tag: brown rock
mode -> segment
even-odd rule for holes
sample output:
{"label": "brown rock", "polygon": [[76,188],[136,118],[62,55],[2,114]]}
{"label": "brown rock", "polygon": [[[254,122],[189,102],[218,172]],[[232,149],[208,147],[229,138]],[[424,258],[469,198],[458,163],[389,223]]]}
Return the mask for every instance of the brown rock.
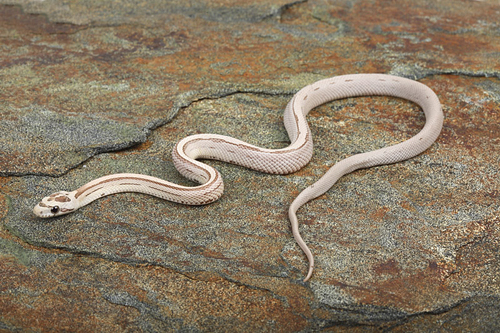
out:
{"label": "brown rock", "polygon": [[[314,331],[318,330],[471,331],[496,331],[500,329],[499,230],[499,141],[500,79],[499,6],[497,1],[281,1],[120,1],[0,0],[0,285],[0,331]],[[315,141],[313,161],[297,173],[285,176],[268,175],[215,161],[207,162],[221,170],[227,189],[221,200],[203,207],[188,207],[137,194],[121,194],[101,199],[72,214],[52,220],[38,220],[30,211],[41,197],[60,190],[72,190],[97,177],[116,172],[144,173],[187,185],[191,184],[175,171],[169,154],[176,141],[193,133],[215,133],[231,135],[260,146],[279,149],[289,142],[280,115],[294,91],[325,77],[360,72],[383,72],[417,79],[431,87],[441,99],[445,116],[444,128],[435,145],[419,156],[401,163],[358,171],[342,178],[329,192],[299,210],[301,233],[316,257],[316,270],[309,283],[302,282],[306,269],[306,259],[292,238],[286,211],[293,198],[342,158],[405,140],[419,131],[425,121],[421,109],[409,102],[387,97],[348,98],[318,107],[308,116]]]}

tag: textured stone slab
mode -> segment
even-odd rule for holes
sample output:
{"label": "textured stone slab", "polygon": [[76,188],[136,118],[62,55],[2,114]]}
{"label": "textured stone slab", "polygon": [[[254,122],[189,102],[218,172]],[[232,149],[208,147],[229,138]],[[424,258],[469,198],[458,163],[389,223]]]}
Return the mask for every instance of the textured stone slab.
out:
{"label": "textured stone slab", "polygon": [[[430,330],[495,331],[499,326],[499,165],[500,53],[498,13],[500,6],[495,2],[326,1],[202,2],[0,1],[0,24],[0,287],[0,331],[260,331],[367,330],[426,331]],[[137,194],[121,194],[102,199],[72,214],[53,220],[38,220],[30,211],[41,197],[57,190],[72,190],[97,177],[114,172],[140,172],[190,186],[174,169],[169,154],[176,141],[192,133],[223,133],[269,148],[285,147],[288,141],[280,115],[294,91],[321,78],[353,72],[384,72],[415,78],[433,88],[442,101],[446,121],[440,138],[429,150],[410,161],[358,171],[341,179],[329,192],[299,210],[300,230],[316,257],[316,270],[310,282],[302,283],[307,261],[292,238],[286,212],[293,198],[342,158],[405,140],[419,131],[424,122],[422,111],[410,102],[384,97],[349,98],[319,107],[308,116],[315,141],[315,154],[308,166],[293,175],[268,175],[209,160],[224,176],[226,193],[218,202],[202,207],[188,207]]]}

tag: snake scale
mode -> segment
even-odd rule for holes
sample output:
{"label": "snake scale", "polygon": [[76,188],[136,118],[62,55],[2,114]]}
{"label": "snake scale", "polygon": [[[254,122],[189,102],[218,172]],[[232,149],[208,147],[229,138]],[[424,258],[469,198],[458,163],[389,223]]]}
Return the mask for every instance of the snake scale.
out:
{"label": "snake scale", "polygon": [[313,140],[306,118],[310,110],[327,102],[348,97],[380,95],[397,97],[411,101],[419,105],[425,113],[426,123],[420,132],[404,142],[373,151],[352,156],[340,161],[333,166],[317,181],[302,191],[291,204],[288,212],[294,238],[308,258],[309,268],[305,281],[311,277],[314,266],[314,258],[310,250],[300,235],[296,213],[301,206],[324,193],[332,187],[340,177],[357,169],[398,162],[411,158],[425,151],[438,137],[442,127],[443,115],[439,100],[435,93],[424,84],[405,78],[381,74],[353,74],[324,79],[305,87],[295,94],[286,107],[284,114],[284,124],[291,142],[288,147],[280,149],[267,149],[252,145],[231,137],[213,134],[201,134],[189,136],[179,141],[174,148],[172,154],[174,165],[183,176],[200,183],[200,186],[186,187],[147,175],[127,173],[114,174],[95,179],[72,192],[60,191],[46,197],[34,207],[34,213],[43,219],[70,213],[104,196],[122,192],[140,192],[171,201],[189,205],[204,205],[215,201],[222,196],[224,185],[220,173],[210,166],[196,160],[201,159],[214,159],[239,165],[262,172],[274,174],[289,174],[301,169],[310,161],[313,151]]}

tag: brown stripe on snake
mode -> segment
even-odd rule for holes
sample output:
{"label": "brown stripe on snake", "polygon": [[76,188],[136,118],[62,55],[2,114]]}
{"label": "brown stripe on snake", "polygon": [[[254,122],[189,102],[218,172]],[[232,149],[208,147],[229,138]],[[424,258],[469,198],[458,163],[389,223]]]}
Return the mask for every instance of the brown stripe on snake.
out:
{"label": "brown stripe on snake", "polygon": [[[88,196],[96,192],[97,191],[101,190],[104,187],[102,186],[100,187],[99,187],[96,189],[88,193],[87,192],[87,196]],[[78,195],[78,191],[76,195],[75,193],[75,198],[77,198],[81,195],[79,193]],[[89,189],[91,188],[93,187],[89,187]]]}
{"label": "brown stripe on snake", "polygon": [[[278,154],[289,154],[293,152],[297,151],[303,148],[307,143],[309,139],[309,133],[307,133],[304,141],[299,147],[287,150],[272,150],[268,149],[264,150],[263,148],[249,146],[245,144],[229,142],[229,141],[223,139],[217,138],[210,139],[210,141],[214,142],[223,143],[230,145],[247,150],[249,150],[261,153]],[[209,139],[193,139],[190,143],[193,143],[199,141],[205,141]],[[187,155],[185,151],[183,152]],[[181,158],[183,157],[178,156]]]}
{"label": "brown stripe on snake", "polygon": [[[204,172],[206,176],[205,177],[201,176],[199,177],[203,177],[207,182],[209,180],[212,175],[205,169],[194,163],[189,160],[185,159],[184,157],[179,154],[178,147],[178,142],[172,153],[173,157],[176,157],[173,159],[181,160],[185,163],[188,163],[192,168],[203,171]],[[187,155],[185,151],[186,147],[185,145],[183,148],[183,152],[186,156]]]}
{"label": "brown stripe on snake", "polygon": [[[182,195],[181,194],[171,193],[173,192],[163,190],[152,186],[148,186],[149,188],[165,193],[169,195],[173,195],[178,197],[182,197]],[[212,199],[204,202],[201,204],[206,204],[212,202],[217,199]],[[221,187],[223,183],[221,182],[216,186],[214,190],[216,190],[220,188],[220,185]]]}
{"label": "brown stripe on snake", "polygon": [[[291,108],[291,112],[293,116],[295,121],[295,125],[296,137],[298,138],[300,135],[301,134],[299,126],[299,117],[296,110],[295,109],[295,101],[297,98],[297,97],[301,91],[305,90],[305,88],[304,87],[303,89],[293,96],[291,102],[290,101]],[[303,106],[301,109],[301,115],[305,114],[304,113],[303,110]]]}
{"label": "brown stripe on snake", "polygon": [[[84,186],[77,190],[76,195],[75,193],[75,198],[79,198],[82,194],[91,189],[97,186],[103,185],[107,183],[126,179],[129,180],[136,180],[147,181],[160,186],[169,188],[181,191],[195,191],[201,190],[199,189],[203,187],[189,188],[180,188],[159,182],[152,181],[152,180],[135,177],[116,177],[118,178],[113,178],[107,179],[101,182],[94,184],[90,186]],[[100,186],[102,187],[96,189],[86,195],[89,195],[103,188],[103,186]],[[208,184],[203,184],[206,185]]]}
{"label": "brown stripe on snake", "polygon": [[182,195],[163,190],[156,187],[150,186],[148,184],[148,187],[154,190],[155,190],[171,195],[179,197],[183,196]]}
{"label": "brown stripe on snake", "polygon": [[[297,150],[303,147],[307,142],[309,138],[309,134],[307,131],[306,136],[306,138],[303,145],[300,146]],[[296,122],[298,124],[299,120],[298,115],[297,115],[294,110],[293,114]],[[299,137],[301,133],[298,125],[297,126],[297,137]]]}
{"label": "brown stripe on snake", "polygon": [[[243,150],[243,151],[248,150],[260,153],[266,154],[277,155],[284,154],[290,155],[295,152],[297,152],[304,148],[305,145],[307,145],[311,134],[307,132],[304,142],[300,146],[296,148],[279,150],[266,150],[256,147],[248,146],[245,144],[230,142],[226,140],[219,138],[213,138],[209,141],[221,143],[234,146],[239,148]],[[266,173],[277,174],[287,174],[292,173],[300,169],[303,165],[289,169],[290,170],[282,170],[278,171],[267,169],[264,165],[264,167],[257,164],[250,165],[246,164],[244,166],[248,167],[254,170],[259,171]],[[242,156],[244,156],[247,161],[260,159],[258,156],[253,156],[246,154]],[[194,143],[200,141],[205,141],[209,139],[201,138],[199,139],[193,139],[188,143]],[[218,159],[222,160],[222,157],[204,156],[205,158],[214,159]],[[192,164],[199,168],[199,167],[190,161],[183,158],[186,163]],[[185,151],[185,145],[183,151],[186,156],[188,155]],[[174,153],[181,158],[177,152]],[[307,164],[307,160],[306,162],[302,164]],[[238,165],[241,163],[234,163]]]}
{"label": "brown stripe on snake", "polygon": [[[184,157],[180,155],[178,151],[178,147],[179,143],[178,142],[174,148],[173,153],[178,160],[182,160],[187,163],[191,165],[193,167],[204,172],[206,174],[206,178],[204,179],[210,179],[211,175],[207,170],[194,163],[190,161],[185,159]],[[181,148],[183,148],[183,152],[187,157],[187,154],[185,150],[187,147],[187,145],[185,145]]]}

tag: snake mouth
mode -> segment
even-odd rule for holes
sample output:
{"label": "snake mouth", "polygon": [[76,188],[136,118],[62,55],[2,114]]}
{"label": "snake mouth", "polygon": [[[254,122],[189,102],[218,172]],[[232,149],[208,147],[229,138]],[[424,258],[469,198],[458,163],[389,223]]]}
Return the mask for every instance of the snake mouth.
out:
{"label": "snake mouth", "polygon": [[42,205],[38,204],[33,208],[33,212],[37,217],[44,218],[49,218],[56,217],[62,215],[67,214],[75,210],[74,208],[64,208],[57,206],[45,206],[42,202]]}
{"label": "snake mouth", "polygon": [[55,215],[49,212],[44,212],[44,209],[38,205],[36,205],[33,210],[33,212],[37,217],[44,218],[49,218],[54,216]]}

